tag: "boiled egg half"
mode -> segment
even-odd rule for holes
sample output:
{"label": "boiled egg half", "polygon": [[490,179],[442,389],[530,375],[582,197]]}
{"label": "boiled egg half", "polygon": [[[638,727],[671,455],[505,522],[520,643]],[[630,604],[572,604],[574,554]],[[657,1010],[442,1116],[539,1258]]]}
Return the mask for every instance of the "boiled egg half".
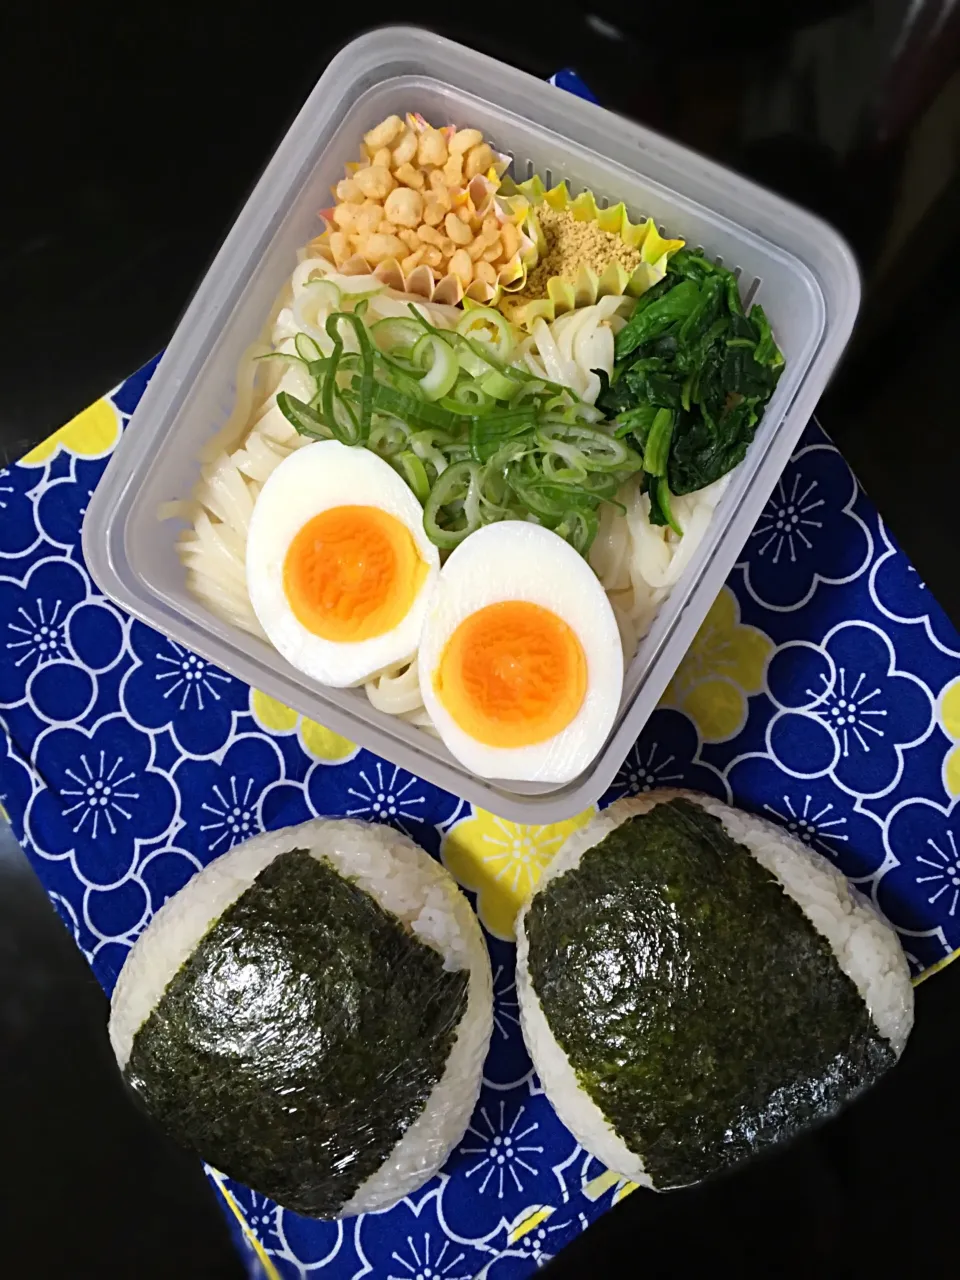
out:
{"label": "boiled egg half", "polygon": [[326,685],[342,688],[359,684],[387,667],[412,658],[417,648],[427,603],[439,573],[439,554],[424,532],[421,506],[400,476],[375,453],[330,440],[309,444],[286,458],[267,479],[254,506],[248,536],[246,559],[247,585],[253,608],[271,644],[298,670]]}
{"label": "boiled egg half", "polygon": [[569,782],[592,762],[614,724],[622,691],[623,655],[615,616],[600,582],[583,558],[567,543],[547,528],[520,521],[491,524],[473,533],[454,550],[444,566],[427,612],[419,652],[419,676],[423,701],[446,747],[463,765],[480,777],[553,783]]}

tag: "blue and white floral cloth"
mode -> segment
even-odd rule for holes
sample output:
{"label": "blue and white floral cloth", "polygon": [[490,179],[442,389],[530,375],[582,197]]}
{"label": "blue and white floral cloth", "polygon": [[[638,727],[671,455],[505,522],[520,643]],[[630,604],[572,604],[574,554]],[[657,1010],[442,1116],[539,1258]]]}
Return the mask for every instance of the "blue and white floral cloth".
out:
{"label": "blue and white floral cloth", "polygon": [[[391,1210],[331,1225],[302,1218],[209,1171],[270,1275],[395,1280],[510,1280],[528,1276],[630,1188],[604,1172],[560,1124],[539,1088],[520,1037],[509,932],[512,910],[569,830],[590,815],[545,827],[521,827],[479,811],[272,701],[119,611],[98,592],[82,563],[80,527],[88,499],[152,372],[151,364],[0,476],[0,793],[11,822],[49,896],[108,992],[131,946],[154,912],[204,864],[252,833],[320,815],[353,815],[397,825],[445,862],[469,891],[487,931],[495,975],[496,1023],[481,1099],[468,1131],[441,1176]],[[811,424],[699,635],[605,800],[663,783],[699,788],[771,817],[834,860],[895,923],[917,974],[943,962],[960,944],[960,861],[955,800],[960,791],[960,640],[819,427]]]}

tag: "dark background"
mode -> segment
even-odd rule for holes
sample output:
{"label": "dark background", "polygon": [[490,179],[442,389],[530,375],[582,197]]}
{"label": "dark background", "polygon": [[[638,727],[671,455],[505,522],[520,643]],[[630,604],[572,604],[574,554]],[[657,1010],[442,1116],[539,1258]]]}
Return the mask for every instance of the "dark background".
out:
{"label": "dark background", "polygon": [[[960,8],[947,0],[723,4],[710,0],[538,8],[520,4],[421,4],[411,11],[255,3],[33,2],[0,12],[0,462],[16,457],[160,349],[255,178],[333,52],[352,36],[382,20],[419,22],[542,76],[573,65],[605,104],[715,157],[821,213],[844,232],[858,256],[866,287],[854,343],[821,406],[821,416],[932,591],[960,625],[957,522],[960,396]],[[241,1269],[199,1167],[158,1136],[121,1093],[105,1036],[106,1003],[6,830],[0,834],[0,1228],[30,1277],[240,1277]],[[817,1135],[716,1185],[663,1197],[635,1192],[549,1268],[554,1276],[684,1275],[728,1263],[748,1275],[957,1274],[960,1113],[960,962],[918,989],[916,1032],[894,1076]]]}

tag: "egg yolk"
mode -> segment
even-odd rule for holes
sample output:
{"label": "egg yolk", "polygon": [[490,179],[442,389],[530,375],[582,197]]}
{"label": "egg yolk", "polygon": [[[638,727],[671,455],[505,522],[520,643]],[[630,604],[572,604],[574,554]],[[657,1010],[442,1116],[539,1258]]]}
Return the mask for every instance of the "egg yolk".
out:
{"label": "egg yolk", "polygon": [[503,601],[482,608],[461,622],[447,642],[433,680],[439,699],[460,728],[479,743],[504,748],[522,747],[542,742],[562,731],[577,715],[586,693],[586,660],[580,641],[566,622],[548,609],[527,601]]}
{"label": "egg yolk", "polygon": [[382,635],[397,626],[410,611],[427,575],[428,567],[420,555],[410,530],[397,518],[376,506],[346,505],[325,510],[308,521],[293,538],[286,555],[283,570],[284,591],[293,613],[306,629],[324,640],[342,643],[356,643]]}

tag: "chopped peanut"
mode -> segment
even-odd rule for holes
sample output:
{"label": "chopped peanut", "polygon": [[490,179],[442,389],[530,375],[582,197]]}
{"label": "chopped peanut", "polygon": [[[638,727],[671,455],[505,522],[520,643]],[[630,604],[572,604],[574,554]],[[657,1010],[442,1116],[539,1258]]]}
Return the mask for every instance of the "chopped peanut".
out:
{"label": "chopped peanut", "polygon": [[444,136],[436,129],[428,128],[421,134],[418,147],[418,163],[422,166],[430,165],[441,166],[446,163],[448,156],[447,146]]}
{"label": "chopped peanut", "polygon": [[461,155],[483,141],[482,134],[478,129],[467,129],[457,130],[449,143],[449,152],[453,155]]}
{"label": "chopped peanut", "polygon": [[360,203],[363,198],[363,194],[357,183],[351,178],[345,178],[338,183],[335,193],[338,201],[353,203]]}
{"label": "chopped peanut", "polygon": [[383,219],[384,215],[383,209],[378,203],[371,202],[361,207],[354,223],[353,231],[362,237],[373,233]]}
{"label": "chopped peanut", "polygon": [[404,127],[403,122],[399,116],[391,115],[374,128],[364,135],[364,143],[375,150],[381,147],[389,146],[402,131]]}
{"label": "chopped peanut", "polygon": [[432,196],[425,201],[423,217],[426,224],[431,227],[437,226],[444,220],[445,214],[445,209],[442,203]]}
{"label": "chopped peanut", "polygon": [[446,215],[444,226],[448,236],[459,246],[464,246],[470,243],[474,238],[471,228],[452,212]]}
{"label": "chopped peanut", "polygon": [[395,185],[393,177],[386,167],[372,164],[370,167],[358,171],[354,180],[360,188],[364,196],[382,201],[391,191]]}
{"label": "chopped peanut", "polygon": [[341,232],[332,232],[329,238],[329,246],[334,259],[335,265],[340,266],[350,255],[350,246],[346,235]]}
{"label": "chopped peanut", "polygon": [[425,181],[422,172],[416,169],[409,163],[404,163],[397,167],[393,175],[397,181],[409,187],[419,190],[424,189]]}
{"label": "chopped peanut", "polygon": [[347,232],[353,230],[361,210],[361,204],[343,203],[334,208],[333,219],[337,226]]}
{"label": "chopped peanut", "polygon": [[458,154],[451,154],[442,171],[446,185],[454,187],[461,185],[463,178],[463,157]]}
{"label": "chopped peanut", "polygon": [[467,180],[486,172],[493,163],[493,152],[489,145],[481,142],[480,144],[471,148],[466,155],[464,169],[464,175]]}
{"label": "chopped peanut", "polygon": [[473,264],[466,250],[460,249],[451,256],[449,263],[449,271],[458,277],[464,286],[470,284],[473,278]]}
{"label": "chopped peanut", "polygon": [[500,233],[503,246],[503,251],[504,257],[508,260],[512,259],[519,249],[519,232],[514,222],[506,221],[500,229]]}
{"label": "chopped peanut", "polygon": [[375,264],[390,258],[400,258],[405,256],[406,246],[397,236],[389,235],[374,234],[367,237],[363,244],[361,251],[363,256],[371,263]]}
{"label": "chopped peanut", "polygon": [[421,221],[423,210],[423,198],[417,190],[404,186],[396,188],[390,193],[385,202],[384,209],[387,217],[400,226],[415,228]]}
{"label": "chopped peanut", "polygon": [[392,155],[394,168],[413,160],[417,153],[418,142],[416,134],[410,129],[406,128],[398,141],[393,148]]}
{"label": "chopped peanut", "polygon": [[520,240],[514,225],[502,228],[492,210],[493,194],[482,178],[494,162],[494,153],[478,129],[440,130],[411,117],[390,116],[364,135],[359,163],[347,165],[347,174],[334,188],[335,206],[325,214],[329,228],[324,241],[338,266],[357,253],[372,266],[394,257],[407,273],[424,264],[435,272],[455,274],[465,287],[475,280],[495,286],[497,278],[495,263],[503,253],[515,252]]}

